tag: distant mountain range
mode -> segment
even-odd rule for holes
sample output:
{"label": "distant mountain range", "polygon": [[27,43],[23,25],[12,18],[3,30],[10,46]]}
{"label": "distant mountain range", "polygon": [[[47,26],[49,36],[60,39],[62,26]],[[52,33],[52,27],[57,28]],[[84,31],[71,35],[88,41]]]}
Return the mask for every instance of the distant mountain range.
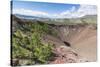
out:
{"label": "distant mountain range", "polygon": [[23,19],[46,19],[46,18],[34,16],[23,15],[19,14],[14,14],[15,16]]}
{"label": "distant mountain range", "polygon": [[96,23],[97,21],[97,15],[86,15],[82,17],[78,18],[54,18],[42,17],[34,16],[30,16],[18,14],[14,14],[15,16],[21,19],[32,20],[36,20],[43,21],[47,23],[56,23],[54,22],[58,23],[56,22],[65,23],[84,23],[82,22],[87,23]]}

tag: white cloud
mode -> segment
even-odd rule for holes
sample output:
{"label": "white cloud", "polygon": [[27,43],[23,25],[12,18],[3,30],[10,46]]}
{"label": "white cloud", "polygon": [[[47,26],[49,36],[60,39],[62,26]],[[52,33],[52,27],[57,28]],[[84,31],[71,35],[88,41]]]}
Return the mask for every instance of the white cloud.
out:
{"label": "white cloud", "polygon": [[69,14],[75,11],[76,7],[75,9],[75,6],[74,6],[68,10],[65,11],[60,14],[60,15],[64,15]]}
{"label": "white cloud", "polygon": [[55,14],[57,13],[53,14],[50,14],[46,12],[38,11],[29,10],[23,9],[13,9],[13,14],[18,14],[27,15],[34,16],[45,17],[58,18],[76,18],[81,17],[87,15],[93,15],[97,14],[97,7],[92,5],[80,5],[80,6],[77,10],[75,6],[71,7],[68,11],[68,8],[66,11],[59,13],[61,14]]}
{"label": "white cloud", "polygon": [[49,14],[45,12],[38,11],[34,11],[25,9],[13,9],[13,14],[19,14],[23,15],[36,16],[45,16],[49,17]]}
{"label": "white cloud", "polygon": [[95,6],[91,6],[93,5],[89,6],[91,5],[81,5],[78,11],[79,12],[81,12],[87,15],[93,15],[97,14],[97,7]]}
{"label": "white cloud", "polygon": [[65,11],[60,14],[61,17],[74,18],[81,17],[87,15],[96,15],[97,13],[97,7],[96,6],[88,5],[80,5],[79,9],[76,10],[76,7],[74,6],[69,10]]}

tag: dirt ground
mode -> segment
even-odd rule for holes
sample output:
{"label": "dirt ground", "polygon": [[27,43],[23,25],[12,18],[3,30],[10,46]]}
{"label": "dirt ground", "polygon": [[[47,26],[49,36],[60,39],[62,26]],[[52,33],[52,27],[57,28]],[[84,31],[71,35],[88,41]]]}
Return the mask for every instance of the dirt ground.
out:
{"label": "dirt ground", "polygon": [[87,59],[89,60],[87,61],[96,61],[97,59],[97,31],[94,29],[90,29],[92,28],[88,27],[86,28],[73,40],[72,40],[71,44],[72,42],[71,46],[72,45],[71,47],[74,49],[76,50],[74,51],[78,51],[76,52]]}

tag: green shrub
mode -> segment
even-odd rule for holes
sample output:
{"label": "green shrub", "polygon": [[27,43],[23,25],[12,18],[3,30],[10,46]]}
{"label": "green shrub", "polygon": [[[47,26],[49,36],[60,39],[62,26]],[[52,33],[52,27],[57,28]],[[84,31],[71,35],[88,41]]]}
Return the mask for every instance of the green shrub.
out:
{"label": "green shrub", "polygon": [[[42,64],[43,63],[47,63],[47,61],[51,58],[52,52],[51,48],[52,50],[52,48],[51,44],[47,43],[43,44],[41,41],[41,35],[45,33],[46,32],[48,28],[47,27],[49,26],[42,26],[38,24],[33,24],[35,25],[28,25],[32,27],[28,27],[32,30],[30,31],[25,31],[25,28],[24,30],[24,31],[23,31],[19,29],[16,30],[12,36],[12,58],[14,59],[15,58],[20,59],[24,58],[24,59],[28,58],[26,59],[31,59],[31,61],[36,63],[37,65],[37,63]],[[28,64],[32,63],[30,62],[28,63],[26,64]]]}

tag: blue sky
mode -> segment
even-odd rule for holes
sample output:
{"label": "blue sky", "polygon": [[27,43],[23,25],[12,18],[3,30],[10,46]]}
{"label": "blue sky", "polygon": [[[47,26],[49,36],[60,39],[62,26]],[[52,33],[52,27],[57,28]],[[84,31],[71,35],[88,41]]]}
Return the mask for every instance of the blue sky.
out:
{"label": "blue sky", "polygon": [[13,9],[22,9],[20,8],[26,9],[40,11],[47,12],[51,14],[52,14],[58,13],[59,15],[59,13],[64,11],[65,10],[69,10],[71,7],[76,6],[74,7],[79,8],[79,4],[74,5],[76,4],[62,4],[54,3],[50,3],[36,2],[32,2],[28,1],[30,2],[24,1],[13,1]]}
{"label": "blue sky", "polygon": [[13,14],[21,14],[25,15],[38,16],[44,16],[58,18],[66,18],[64,17],[68,18],[79,17],[89,14],[96,14],[97,10],[97,7],[93,5],[87,5],[73,4],[66,4],[56,3],[52,3],[38,2],[34,2],[28,1],[30,2],[26,1],[19,1],[13,0],[12,4],[13,3],[12,7],[13,5],[12,11],[13,9]]}

